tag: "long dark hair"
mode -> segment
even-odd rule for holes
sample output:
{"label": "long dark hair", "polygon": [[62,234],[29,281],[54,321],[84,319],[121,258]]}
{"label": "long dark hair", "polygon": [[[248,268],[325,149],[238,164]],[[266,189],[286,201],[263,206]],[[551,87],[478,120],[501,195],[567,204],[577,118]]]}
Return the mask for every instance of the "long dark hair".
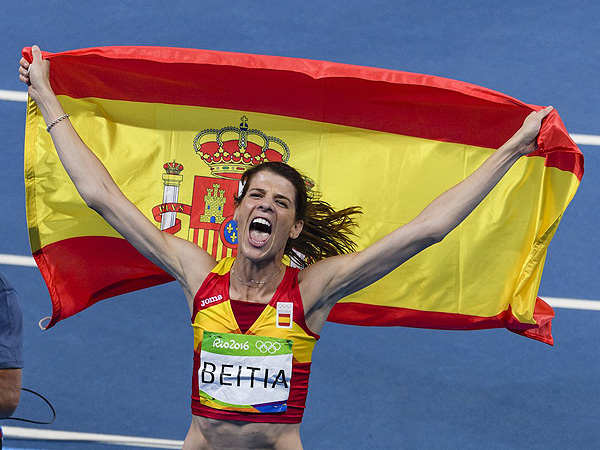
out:
{"label": "long dark hair", "polygon": [[295,220],[302,220],[304,225],[300,235],[295,239],[288,239],[284,252],[296,266],[303,267],[327,257],[353,252],[356,246],[352,238],[356,234],[352,231],[357,225],[355,220],[356,216],[362,213],[360,207],[354,206],[337,211],[328,203],[322,200],[319,192],[307,187],[307,178],[303,177],[296,169],[284,163],[278,162],[266,162],[245,171],[241,179],[243,187],[241,194],[234,197],[236,204],[240,203],[246,194],[251,180],[258,172],[267,171],[283,177],[292,183],[296,191],[295,204]]}

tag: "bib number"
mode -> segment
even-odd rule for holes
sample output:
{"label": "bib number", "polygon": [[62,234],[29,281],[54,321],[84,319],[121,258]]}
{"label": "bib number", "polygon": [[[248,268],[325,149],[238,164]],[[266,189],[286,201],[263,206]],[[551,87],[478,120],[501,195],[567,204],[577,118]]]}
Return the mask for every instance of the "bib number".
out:
{"label": "bib number", "polygon": [[200,400],[202,404],[218,409],[244,412],[269,413],[286,411],[289,394],[292,369],[292,341],[278,338],[225,333],[216,333],[204,331],[200,356],[200,367],[198,374]]}

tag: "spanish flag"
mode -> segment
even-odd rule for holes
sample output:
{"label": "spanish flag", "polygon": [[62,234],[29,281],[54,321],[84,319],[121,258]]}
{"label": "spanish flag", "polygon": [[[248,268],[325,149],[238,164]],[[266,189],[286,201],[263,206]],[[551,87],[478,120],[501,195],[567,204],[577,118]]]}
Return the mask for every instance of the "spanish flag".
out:
{"label": "spanish flag", "polygon": [[[482,87],[432,76],[310,60],[186,49],[149,47],[104,47],[43,54],[51,63],[51,83],[79,135],[104,163],[121,189],[158,228],[199,244],[218,259],[236,254],[237,235],[232,198],[243,170],[263,161],[284,161],[300,170],[334,207],[363,206],[356,240],[360,250],[413,218],[434,198],[466,177],[515,132],[529,113],[540,108]],[[537,296],[547,249],[568,203],[573,198],[583,173],[583,157],[554,110],[544,122],[538,141],[539,150],[518,162],[477,209],[440,243],[427,249],[378,282],[338,303],[328,320],[345,324],[459,329],[504,328],[551,344],[552,309]],[[33,255],[47,283],[54,307],[49,327],[105,298],[173,280],[145,259],[81,200],[59,161],[39,110],[31,100],[28,105],[25,145],[25,169],[28,224]],[[25,48],[24,55],[31,61],[31,49]]]}

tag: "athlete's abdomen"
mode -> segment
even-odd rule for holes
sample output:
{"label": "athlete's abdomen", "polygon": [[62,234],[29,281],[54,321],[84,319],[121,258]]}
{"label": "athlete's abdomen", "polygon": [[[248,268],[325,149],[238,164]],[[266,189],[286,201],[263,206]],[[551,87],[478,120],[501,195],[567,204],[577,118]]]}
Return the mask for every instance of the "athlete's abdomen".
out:
{"label": "athlete's abdomen", "polygon": [[285,450],[302,450],[299,432],[299,424],[277,424],[242,422],[210,419],[205,417],[193,416],[191,427],[182,450],[218,450],[235,448],[256,450],[260,449]]}

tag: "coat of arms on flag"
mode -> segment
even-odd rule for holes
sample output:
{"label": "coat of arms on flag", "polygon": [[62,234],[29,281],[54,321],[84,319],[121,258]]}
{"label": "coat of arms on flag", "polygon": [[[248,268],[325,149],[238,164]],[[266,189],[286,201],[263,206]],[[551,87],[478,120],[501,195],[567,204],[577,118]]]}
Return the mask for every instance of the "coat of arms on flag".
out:
{"label": "coat of arms on flag", "polygon": [[183,165],[174,161],[163,164],[165,172],[162,176],[163,184],[163,203],[154,207],[152,211],[155,220],[159,222],[161,230],[174,234],[182,230],[182,221],[177,217],[178,213],[189,215],[189,226],[187,239],[206,249],[217,260],[230,256],[235,256],[237,244],[237,223],[233,218],[235,209],[234,196],[239,191],[239,181],[244,171],[256,165],[269,161],[288,162],[290,155],[289,148],[283,140],[273,136],[268,136],[262,131],[249,128],[247,116],[242,116],[239,127],[227,126],[220,129],[205,129],[197,134],[193,142],[193,148],[204,164],[208,166],[212,176],[194,176],[191,205],[178,202],[180,187],[184,182]]}

